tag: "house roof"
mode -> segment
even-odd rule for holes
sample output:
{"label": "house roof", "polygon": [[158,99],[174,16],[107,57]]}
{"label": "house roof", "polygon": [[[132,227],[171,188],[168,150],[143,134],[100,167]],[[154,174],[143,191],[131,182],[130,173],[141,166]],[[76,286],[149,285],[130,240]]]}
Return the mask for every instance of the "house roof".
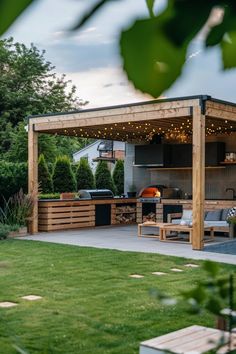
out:
{"label": "house roof", "polygon": [[98,144],[102,141],[100,140],[96,140],[96,141],[86,146],[73,154],[73,156],[77,156],[75,155],[82,153],[87,151],[85,150],[87,150],[91,147],[96,145],[100,145]]}

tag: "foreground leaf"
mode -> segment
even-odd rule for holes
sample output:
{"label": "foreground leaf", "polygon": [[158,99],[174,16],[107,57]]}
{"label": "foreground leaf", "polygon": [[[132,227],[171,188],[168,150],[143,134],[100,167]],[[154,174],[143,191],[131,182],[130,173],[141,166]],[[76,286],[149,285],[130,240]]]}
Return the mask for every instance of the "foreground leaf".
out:
{"label": "foreground leaf", "polygon": [[221,43],[222,55],[223,67],[224,69],[228,69],[236,67],[236,31],[231,31],[233,32],[228,33],[226,37]]}
{"label": "foreground leaf", "polygon": [[186,55],[186,46],[176,47],[166,36],[163,30],[163,23],[157,18],[145,20],[137,20],[132,27],[126,31],[122,32],[120,42],[122,55],[124,63],[124,69],[126,72],[128,77],[134,84],[136,88],[144,92],[148,93],[154,97],[158,97],[171,86],[181,73],[182,67],[185,61]]}
{"label": "foreground leaf", "polygon": [[21,13],[35,0],[0,0],[0,35],[4,33]]}

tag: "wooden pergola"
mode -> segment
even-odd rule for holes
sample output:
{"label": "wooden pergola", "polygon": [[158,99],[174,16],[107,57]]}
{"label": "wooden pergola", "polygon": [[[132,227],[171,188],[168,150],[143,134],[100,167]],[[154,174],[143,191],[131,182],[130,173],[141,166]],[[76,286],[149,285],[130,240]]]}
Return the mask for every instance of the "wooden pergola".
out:
{"label": "wooden pergola", "polygon": [[[93,109],[86,109],[67,113],[42,115],[29,117],[28,130],[29,192],[36,196],[38,189],[38,135],[41,133],[101,139],[118,140],[133,143],[147,142],[155,134],[168,137],[172,134],[185,136],[192,141],[193,164],[192,169],[193,221],[193,249],[198,250],[203,249],[204,219],[205,181],[205,138],[209,135],[219,135],[234,134],[236,130],[236,104],[214,99],[209,96],[193,96],[180,98],[161,100],[156,100],[134,104]],[[30,229],[31,233],[38,233],[38,205],[35,201]]]}

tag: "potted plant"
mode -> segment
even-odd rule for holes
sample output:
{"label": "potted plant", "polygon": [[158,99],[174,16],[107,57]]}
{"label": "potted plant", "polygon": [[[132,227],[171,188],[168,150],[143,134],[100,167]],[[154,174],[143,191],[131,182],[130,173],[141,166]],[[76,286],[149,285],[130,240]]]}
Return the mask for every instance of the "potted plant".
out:
{"label": "potted plant", "polygon": [[136,186],[133,184],[129,186],[127,194],[128,198],[135,198],[136,196]]}
{"label": "potted plant", "polygon": [[229,237],[232,238],[236,238],[236,215],[232,216],[231,216],[227,218],[227,222],[229,223]]}

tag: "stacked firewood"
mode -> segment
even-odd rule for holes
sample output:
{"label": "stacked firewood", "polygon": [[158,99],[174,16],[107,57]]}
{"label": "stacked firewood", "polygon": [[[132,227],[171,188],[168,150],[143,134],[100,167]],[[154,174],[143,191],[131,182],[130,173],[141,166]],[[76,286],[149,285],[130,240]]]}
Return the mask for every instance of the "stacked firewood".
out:
{"label": "stacked firewood", "polygon": [[123,205],[125,206],[120,206],[116,208],[116,212],[118,213],[133,212],[135,213],[136,210],[134,206],[128,205]]}
{"label": "stacked firewood", "polygon": [[131,213],[127,214],[123,213],[125,214],[117,214],[116,217],[116,223],[122,223],[120,224],[129,223],[135,222],[136,218],[136,217],[135,213]]}
{"label": "stacked firewood", "polygon": [[132,223],[136,221],[136,209],[134,205],[121,205],[116,208],[116,223],[123,224],[128,223]]}
{"label": "stacked firewood", "polygon": [[151,221],[155,222],[156,221],[156,217],[155,213],[151,212],[148,214],[143,216],[143,222]]}

